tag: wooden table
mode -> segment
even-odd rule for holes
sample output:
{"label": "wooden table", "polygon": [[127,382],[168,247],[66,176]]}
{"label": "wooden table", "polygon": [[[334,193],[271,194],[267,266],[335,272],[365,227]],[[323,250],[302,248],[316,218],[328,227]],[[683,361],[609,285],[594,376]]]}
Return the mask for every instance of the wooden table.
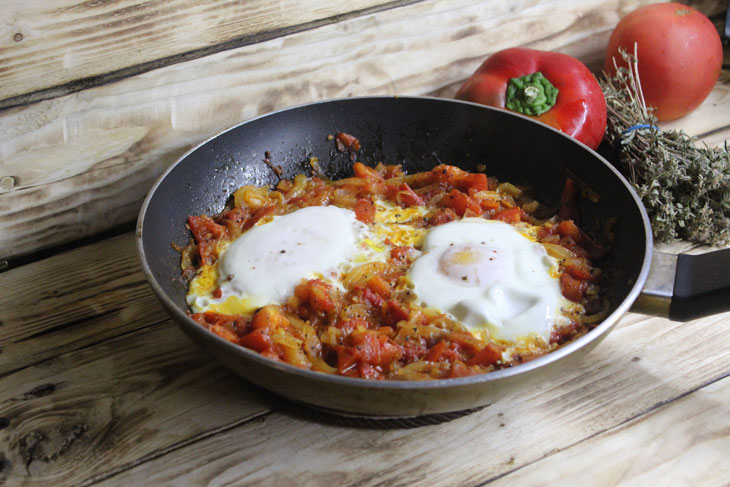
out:
{"label": "wooden table", "polygon": [[[341,425],[306,413],[237,378],[204,355],[173,325],[147,286],[138,263],[131,230],[141,199],[162,170],[191,146],[226,127],[266,111],[313,100],[365,94],[425,94],[449,97],[489,52],[515,45],[561,50],[598,69],[609,32],[620,16],[647,1],[469,1],[425,0],[421,1],[277,2],[218,3],[121,1],[116,3],[66,0],[55,2],[9,2],[0,7],[3,20],[0,60],[0,257],[10,262],[0,277],[0,485],[74,486],[97,485],[439,485],[479,486],[526,485],[730,485],[730,313],[682,323],[631,313],[579,366],[534,390],[525,390],[477,412],[441,424],[411,428],[373,429]],[[717,145],[730,137],[730,70],[725,69],[715,90],[696,112],[672,124]],[[721,25],[725,1],[692,1]]]}

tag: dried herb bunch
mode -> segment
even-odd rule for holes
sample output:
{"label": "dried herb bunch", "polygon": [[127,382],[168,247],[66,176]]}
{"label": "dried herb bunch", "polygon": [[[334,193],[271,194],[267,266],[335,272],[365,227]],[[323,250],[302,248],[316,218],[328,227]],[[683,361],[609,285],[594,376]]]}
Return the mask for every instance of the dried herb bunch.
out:
{"label": "dried herb bunch", "polygon": [[655,238],[660,241],[684,240],[707,245],[725,245],[730,243],[730,156],[726,141],[724,149],[711,148],[680,131],[663,131],[659,129],[652,108],[646,106],[641,90],[636,56],[621,52],[629,67],[617,69],[615,77],[603,76],[600,82],[606,99],[608,114],[606,139],[615,150],[621,169],[632,183],[648,212]]}

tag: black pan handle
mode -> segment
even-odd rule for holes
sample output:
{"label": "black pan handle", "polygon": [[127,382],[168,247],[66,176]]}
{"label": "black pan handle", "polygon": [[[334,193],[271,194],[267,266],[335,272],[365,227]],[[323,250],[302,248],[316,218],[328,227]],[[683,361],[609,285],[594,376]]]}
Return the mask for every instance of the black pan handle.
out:
{"label": "black pan handle", "polygon": [[730,310],[730,248],[695,255],[685,254],[669,254],[653,251],[650,271],[642,293],[632,307],[632,311],[666,317],[675,321],[686,321]]}

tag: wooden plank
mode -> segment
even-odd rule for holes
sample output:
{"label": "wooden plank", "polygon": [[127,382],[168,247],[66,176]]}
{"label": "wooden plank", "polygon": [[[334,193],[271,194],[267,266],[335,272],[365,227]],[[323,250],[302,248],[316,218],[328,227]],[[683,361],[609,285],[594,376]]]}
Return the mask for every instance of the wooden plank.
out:
{"label": "wooden plank", "polygon": [[730,407],[730,378],[725,378],[643,416],[519,469],[489,484],[494,487],[520,485],[556,485],[569,479],[574,485],[635,486],[658,485],[726,485],[730,476],[730,463],[727,456],[730,451]]}
{"label": "wooden plank", "polygon": [[[264,423],[247,423],[122,472],[97,485],[138,485],[145,482],[156,485],[291,485],[330,486],[480,485],[535,462],[554,452],[563,450],[648,413],[665,403],[730,373],[730,358],[725,351],[724,338],[730,330],[730,314],[683,324],[631,314],[578,369],[565,371],[564,376],[555,381],[506,399],[472,415],[440,425],[407,430],[373,430],[351,429],[308,421],[278,413],[268,416]],[[637,450],[629,438],[625,456]],[[723,405],[708,405],[699,410],[719,410]],[[718,449],[711,457],[716,460],[723,450]],[[723,424],[720,432],[728,434]]]}
{"label": "wooden plank", "polygon": [[602,50],[607,34],[622,14],[649,0],[592,0],[584,2],[553,0],[524,0],[518,8],[506,2],[471,0],[456,5],[447,0],[430,0],[348,20],[171,66],[71,95],[0,112],[0,258],[14,256],[89,235],[136,218],[139,203],[158,174],[192,145],[223,129],[261,113],[309,101],[355,95],[429,93],[467,78],[489,52],[527,42],[542,49],[560,49],[582,57]]}
{"label": "wooden plank", "polygon": [[403,3],[369,0],[303,2],[296,0],[273,2],[264,0],[200,2],[189,0],[169,0],[153,2],[126,0],[111,2],[91,2],[76,0],[53,1],[14,1],[0,3],[0,18],[5,19],[0,42],[0,101],[85,79],[84,85],[93,85],[230,48],[253,43],[335,21],[347,15],[353,16]]}
{"label": "wooden plank", "polygon": [[[0,431],[0,444],[5,444],[6,468],[2,471],[10,485],[81,485],[107,479],[111,485],[202,484],[206,481],[219,482],[281,484],[296,478],[313,485],[331,485],[334,474],[343,475],[340,485],[400,484],[427,480],[432,485],[475,484],[535,461],[551,450],[562,449],[638,416],[730,372],[730,361],[724,339],[730,331],[730,313],[683,324],[630,314],[582,364],[556,380],[507,399],[471,416],[439,426],[403,431],[367,431],[317,424],[284,414],[271,415],[264,425],[247,420],[268,410],[268,403],[226,372],[215,366],[167,321],[73,351],[0,378],[0,415],[10,423]],[[312,469],[314,459],[325,469]],[[101,293],[113,295],[118,291],[111,289]]]}
{"label": "wooden plank", "polygon": [[11,270],[0,274],[0,347],[0,375],[133,330],[163,321],[167,316],[150,290],[142,273],[136,253],[133,233],[124,235],[81,248]]}
{"label": "wooden plank", "polygon": [[146,329],[117,337],[0,378],[0,415],[4,427],[0,431],[3,461],[0,470],[0,484],[11,486],[77,486],[95,475],[163,454],[168,449],[201,439],[254,418],[267,411],[266,396],[215,364],[189,341],[169,320]]}

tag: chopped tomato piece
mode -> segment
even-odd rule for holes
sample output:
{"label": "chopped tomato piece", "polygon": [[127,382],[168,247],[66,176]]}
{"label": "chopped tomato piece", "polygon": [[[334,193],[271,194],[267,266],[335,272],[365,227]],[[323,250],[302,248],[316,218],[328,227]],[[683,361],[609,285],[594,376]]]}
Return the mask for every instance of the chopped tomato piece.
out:
{"label": "chopped tomato piece", "polygon": [[207,312],[203,313],[198,313],[191,315],[193,319],[205,327],[210,331],[220,337],[230,342],[241,345],[240,336],[246,333],[250,330],[248,323],[244,318],[237,316],[223,315],[213,312]]}
{"label": "chopped tomato piece", "polygon": [[349,334],[355,329],[359,327],[365,329],[369,328],[369,324],[366,319],[357,318],[352,319],[344,321],[339,321],[335,323],[335,327],[344,331]]}
{"label": "chopped tomato piece", "polygon": [[428,347],[426,341],[421,337],[410,337],[410,339],[405,341],[402,346],[403,353],[402,358],[407,364],[421,359],[427,351]]}
{"label": "chopped tomato piece", "polygon": [[224,326],[220,325],[210,325],[208,329],[215,334],[224,339],[233,343],[239,343],[239,337],[230,329]]}
{"label": "chopped tomato piece", "polygon": [[379,181],[383,181],[383,177],[374,169],[360,162],[356,162],[353,166],[353,171],[356,177],[375,180]]}
{"label": "chopped tomato piece", "polygon": [[391,249],[390,256],[391,259],[401,262],[407,262],[409,255],[413,248],[406,246],[398,246]]}
{"label": "chopped tomato piece", "polygon": [[469,367],[462,361],[457,359],[458,360],[454,360],[449,377],[451,378],[455,378],[469,376],[478,374],[478,372]]}
{"label": "chopped tomato piece", "polygon": [[582,247],[571,237],[563,237],[559,239],[558,244],[564,247],[574,253],[579,257],[589,257],[589,253]]}
{"label": "chopped tomato piece", "polygon": [[424,205],[424,200],[405,182],[400,184],[397,188],[397,192],[395,198],[396,202],[402,206],[406,207]]}
{"label": "chopped tomato piece", "polygon": [[501,221],[512,224],[520,222],[526,216],[524,212],[521,208],[517,207],[513,207],[501,211],[492,216],[492,219]]}
{"label": "chopped tomato piece", "polygon": [[386,336],[369,331],[364,331],[360,332],[356,331],[353,335],[352,345],[357,351],[362,361],[375,365],[379,365],[383,366],[387,365],[400,355],[401,352],[400,347],[390,342]]}
{"label": "chopped tomato piece", "polygon": [[[388,340],[387,336],[368,330],[357,329],[350,336],[350,344],[337,346],[338,368],[342,375],[361,375],[365,373],[372,373],[371,366],[385,367],[402,355],[402,348]],[[357,365],[365,365],[364,369],[354,370]]]}
{"label": "chopped tomato piece", "polygon": [[331,294],[333,290],[331,285],[320,280],[310,280],[308,284],[310,289],[309,300],[312,308],[318,311],[331,312],[335,310],[335,304]]}
{"label": "chopped tomato piece", "polygon": [[364,223],[368,224],[373,222],[376,212],[376,208],[371,200],[362,198],[358,200],[354,208],[356,219]]}
{"label": "chopped tomato piece", "polygon": [[335,135],[337,151],[343,152],[346,150],[355,151],[359,150],[361,147],[359,140],[355,137],[346,133],[341,132]]}
{"label": "chopped tomato piece", "polygon": [[492,365],[496,363],[502,359],[502,353],[497,347],[492,344],[488,344],[474,355],[472,358],[467,361],[467,365],[477,365],[488,366]]}
{"label": "chopped tomato piece", "polygon": [[576,279],[567,272],[561,275],[560,282],[561,291],[564,297],[575,302],[580,302],[588,286],[588,281]]}
{"label": "chopped tomato piece", "polygon": [[579,229],[572,220],[564,220],[557,225],[556,229],[559,234],[564,237],[570,237],[577,241],[580,237],[580,231]]}
{"label": "chopped tomato piece", "polygon": [[274,206],[267,206],[255,211],[251,217],[245,222],[244,226],[244,230],[250,228],[256,224],[259,220],[267,216],[273,215],[277,207]]}
{"label": "chopped tomato piece", "polygon": [[458,343],[445,340],[442,340],[432,347],[424,357],[424,360],[433,362],[458,360],[462,357],[460,344]]}
{"label": "chopped tomato piece", "polygon": [[441,208],[433,211],[429,213],[428,222],[430,226],[436,226],[444,224],[456,220],[458,216],[453,209],[449,208]]}
{"label": "chopped tomato piece", "polygon": [[477,173],[470,173],[456,178],[455,182],[455,186],[462,191],[467,192],[471,189],[479,191],[488,189],[488,179],[485,174]]}
{"label": "chopped tomato piece", "polygon": [[250,215],[248,209],[235,207],[221,214],[217,221],[217,223],[225,226],[230,236],[238,236],[245,227]]}
{"label": "chopped tomato piece", "polygon": [[431,172],[436,180],[446,189],[456,187],[457,181],[465,177],[468,173],[457,167],[449,165],[442,164],[433,168]]}
{"label": "chopped tomato piece", "polygon": [[240,343],[247,348],[254,350],[260,353],[265,351],[269,352],[270,357],[273,353],[278,359],[278,353],[275,353],[275,346],[267,329],[263,328],[255,329],[246,335],[240,338]]}
{"label": "chopped tomato piece", "polygon": [[374,292],[368,287],[359,287],[363,297],[365,299],[373,305],[377,307],[381,307],[385,300],[383,296]]}
{"label": "chopped tomato piece", "polygon": [[300,283],[295,289],[294,294],[301,304],[307,304],[313,311],[318,312],[331,313],[335,311],[336,307],[335,302],[336,300],[334,288],[329,284],[319,279],[314,279]]}
{"label": "chopped tomato piece", "polygon": [[442,340],[435,344],[424,356],[424,360],[428,361],[435,362],[440,360],[443,354],[446,349],[446,342]]}
{"label": "chopped tomato piece", "polygon": [[271,330],[280,327],[286,327],[290,325],[289,321],[277,305],[267,305],[256,312],[252,320],[251,325],[254,330],[259,329],[264,329]]}
{"label": "chopped tomato piece", "polygon": [[[542,242],[549,237],[553,236],[556,230],[556,226],[547,226],[547,225],[539,228],[537,232],[537,239]],[[560,239],[558,238],[556,241]]]}
{"label": "chopped tomato piece", "polygon": [[201,264],[206,265],[210,265],[214,262],[215,252],[215,245],[216,241],[225,235],[226,231],[225,227],[214,222],[209,216],[203,215],[201,216],[190,216],[188,219],[188,224],[197,244]]}
{"label": "chopped tomato piece", "polygon": [[484,211],[488,211],[493,212],[497,210],[501,207],[500,201],[499,199],[485,198],[478,198],[480,199],[475,199],[479,204]]}
{"label": "chopped tomato piece", "polygon": [[453,209],[458,216],[464,216],[467,211],[468,210],[475,215],[482,215],[481,206],[466,194],[456,189],[454,189],[441,200],[441,205]]}
{"label": "chopped tomato piece", "polygon": [[386,324],[390,325],[394,325],[401,321],[405,321],[409,319],[410,313],[408,309],[394,300],[388,300],[383,306],[383,319]]}
{"label": "chopped tomato piece", "polygon": [[478,190],[488,190],[488,179],[486,175],[481,173],[470,173],[455,166],[442,164],[433,168],[431,172],[434,177],[445,189],[456,188],[466,193],[471,188]]}
{"label": "chopped tomato piece", "polygon": [[448,334],[448,339],[457,344],[463,350],[473,354],[482,349],[483,343],[473,335],[466,331],[453,331]]}
{"label": "chopped tomato piece", "polygon": [[369,279],[366,285],[370,290],[383,297],[388,297],[391,293],[391,288],[389,284],[381,275],[376,275]]}
{"label": "chopped tomato piece", "polygon": [[586,261],[582,259],[566,259],[563,263],[565,271],[573,277],[579,280],[589,280],[593,277],[590,269]]}

